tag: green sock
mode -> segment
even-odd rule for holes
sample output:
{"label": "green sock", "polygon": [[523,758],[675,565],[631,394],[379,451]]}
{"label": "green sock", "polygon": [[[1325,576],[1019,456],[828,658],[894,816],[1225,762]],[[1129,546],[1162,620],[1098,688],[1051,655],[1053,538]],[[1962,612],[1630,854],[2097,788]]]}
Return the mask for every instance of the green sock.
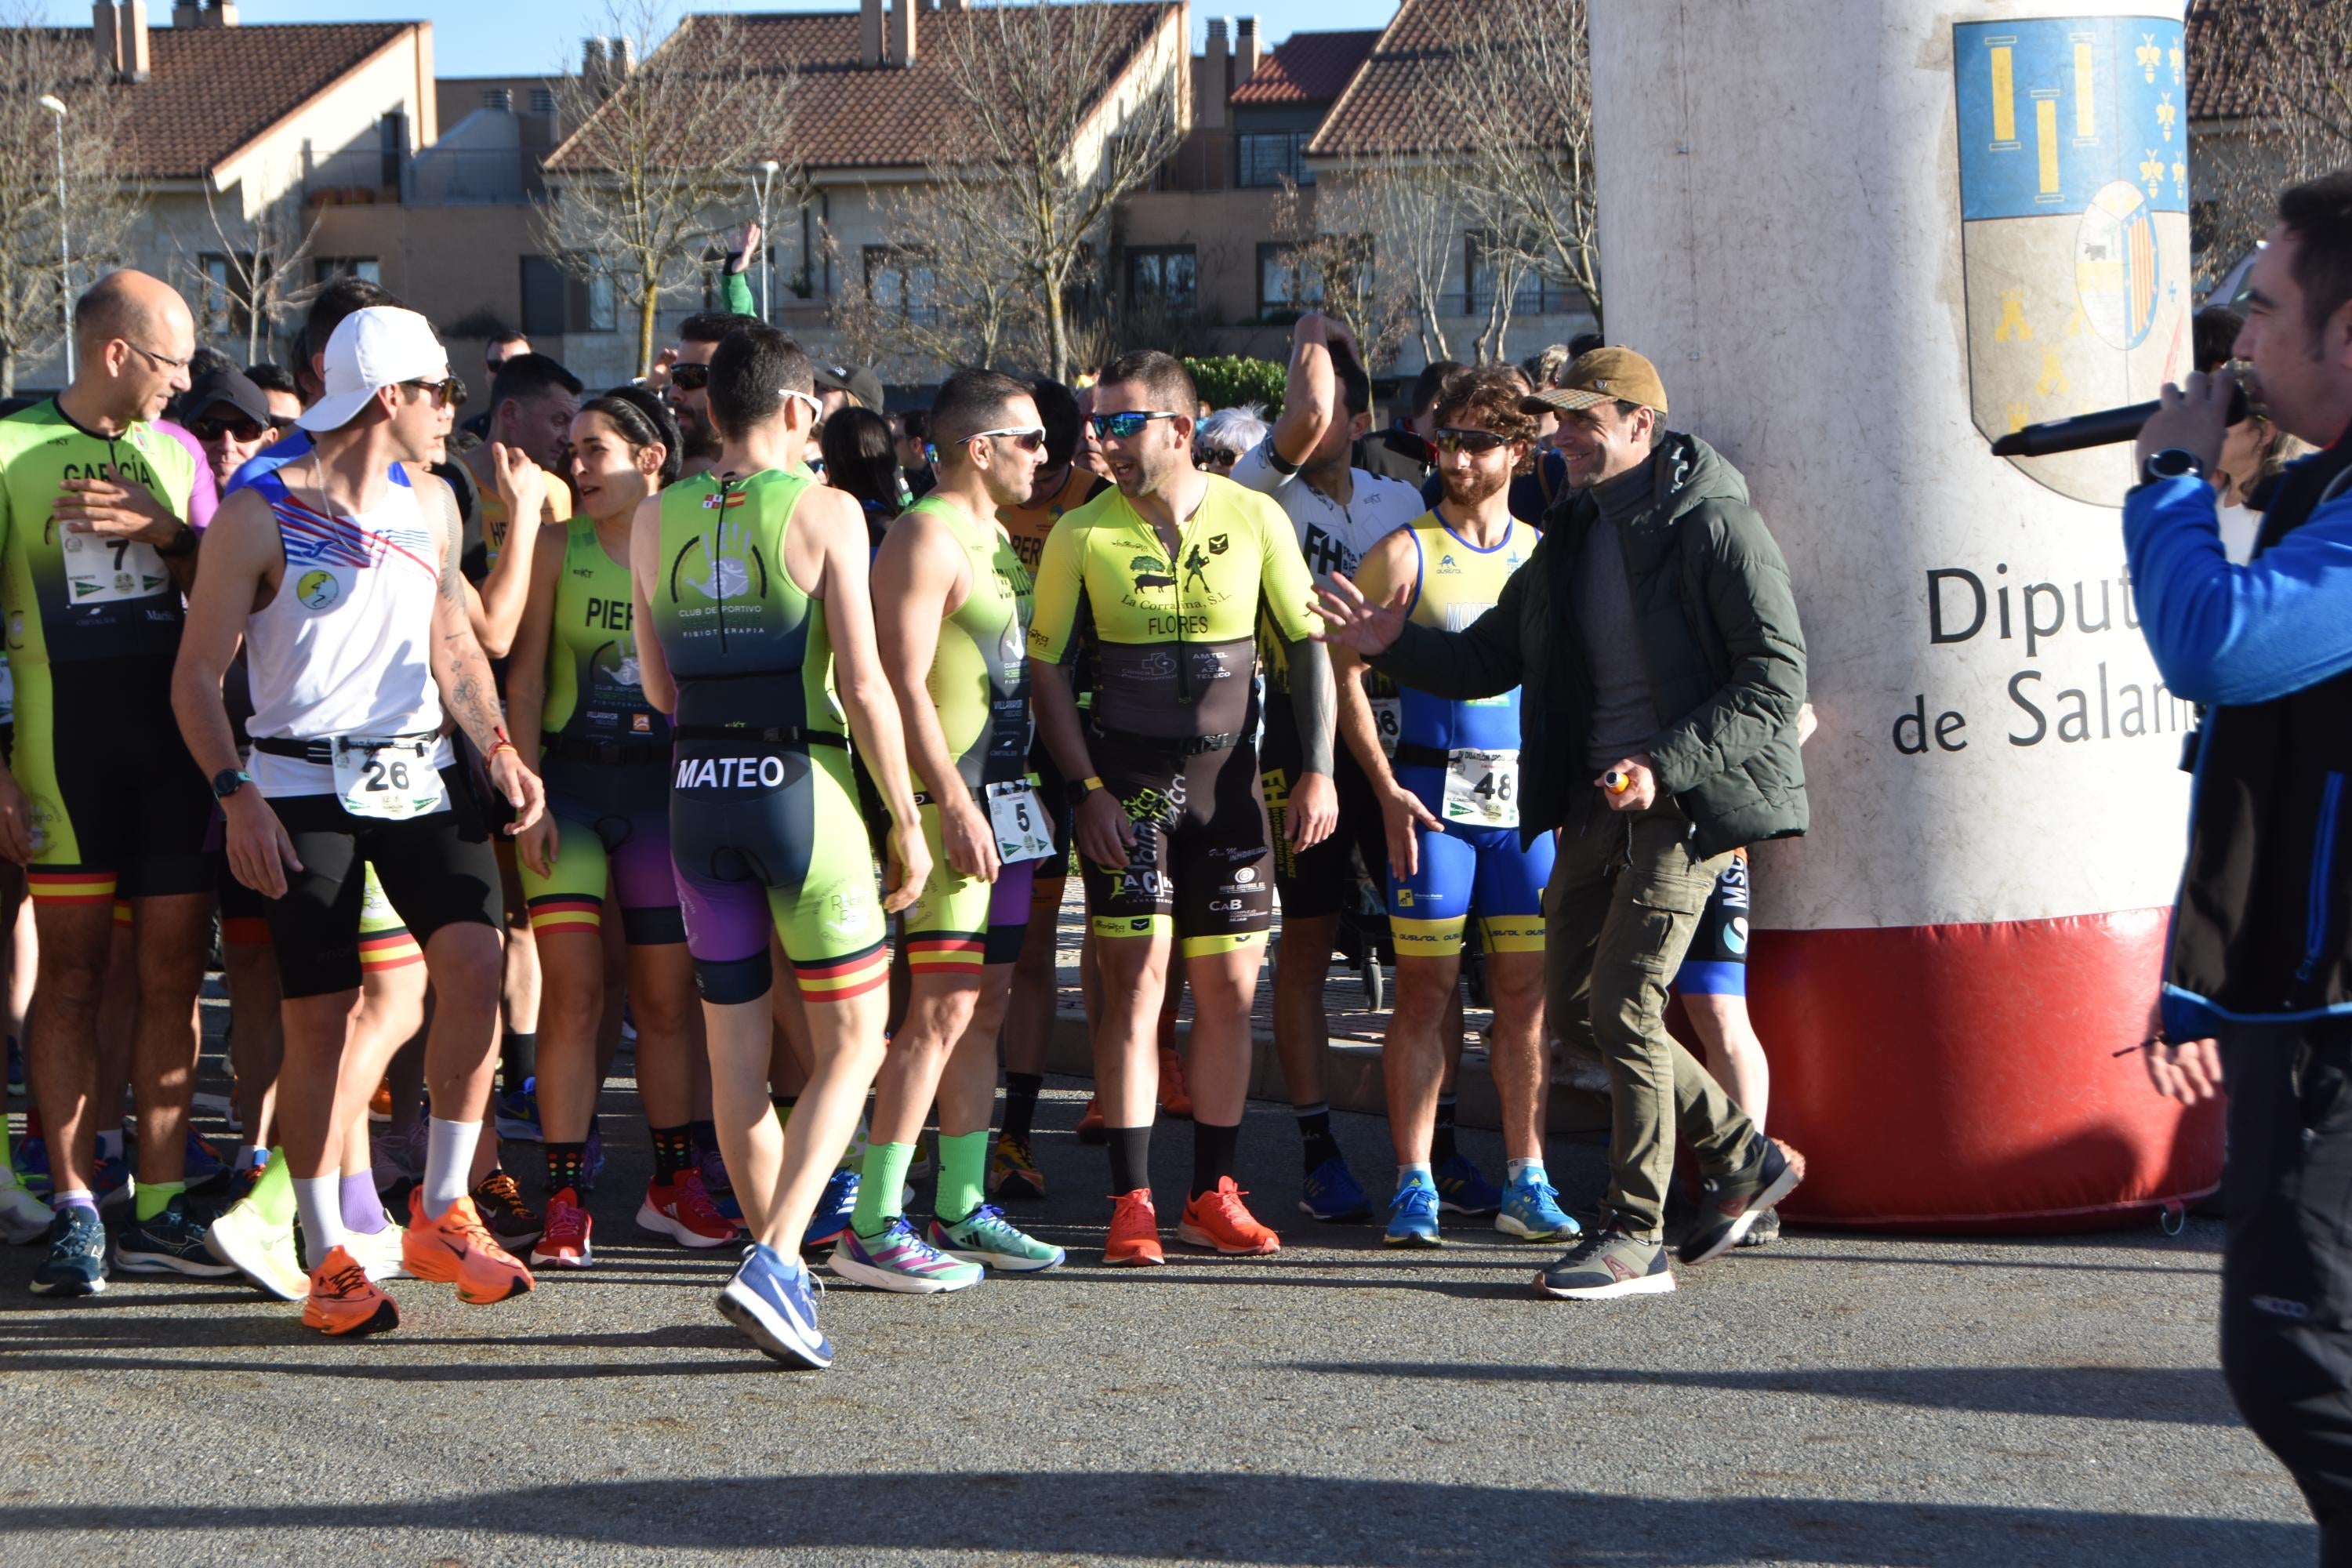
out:
{"label": "green sock", "polygon": [[939,1173],[933,1209],[943,1224],[956,1224],[968,1217],[984,1201],[984,1180],[988,1152],[989,1129],[984,1127],[967,1134],[938,1137]]}
{"label": "green sock", "polygon": [[295,1218],[296,1203],[289,1169],[283,1147],[272,1147],[268,1160],[248,1196],[259,1215],[274,1230],[291,1227]]}
{"label": "green sock", "polygon": [[853,1228],[863,1237],[879,1235],[889,1220],[901,1213],[905,1178],[914,1152],[914,1144],[872,1142],[867,1146],[852,1220]]}
{"label": "green sock", "polygon": [[136,1220],[142,1224],[153,1219],[163,1212],[173,1199],[183,1194],[185,1189],[184,1182],[137,1184],[134,1192],[134,1212]]}

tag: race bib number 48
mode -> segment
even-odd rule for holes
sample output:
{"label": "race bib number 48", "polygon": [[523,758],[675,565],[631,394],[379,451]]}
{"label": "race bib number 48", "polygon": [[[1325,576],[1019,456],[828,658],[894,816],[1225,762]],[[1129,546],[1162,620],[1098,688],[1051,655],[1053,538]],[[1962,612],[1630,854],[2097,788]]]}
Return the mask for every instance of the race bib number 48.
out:
{"label": "race bib number 48", "polygon": [[346,739],[334,742],[333,768],[336,791],[345,810],[354,816],[382,820],[402,820],[436,812],[446,803],[441,776],[431,762],[438,742],[433,739]]}
{"label": "race bib number 48", "polygon": [[1465,748],[1452,750],[1444,780],[1442,815],[1445,821],[1488,828],[1513,828],[1519,825],[1517,792],[1518,753],[1515,751],[1484,751]]}

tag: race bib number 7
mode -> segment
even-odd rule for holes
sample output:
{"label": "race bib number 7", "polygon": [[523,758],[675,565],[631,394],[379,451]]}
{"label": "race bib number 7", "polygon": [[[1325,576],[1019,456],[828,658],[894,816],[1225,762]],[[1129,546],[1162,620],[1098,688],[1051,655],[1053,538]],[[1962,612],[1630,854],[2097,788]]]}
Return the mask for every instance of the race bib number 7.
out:
{"label": "race bib number 7", "polygon": [[1027,780],[1013,780],[984,786],[988,813],[1003,864],[1012,864],[1045,858],[1053,853],[1050,822],[1037,790]]}
{"label": "race bib number 7", "polygon": [[72,605],[100,605],[155,596],[165,593],[171,584],[167,567],[155,548],[142,542],[102,535],[69,527],[60,530],[60,552]]}
{"label": "race bib number 7", "polygon": [[333,768],[336,791],[345,810],[357,816],[384,820],[403,820],[441,810],[446,799],[441,776],[431,762],[438,742],[434,739],[347,739],[334,742]]}
{"label": "race bib number 7", "polygon": [[1515,751],[1484,751],[1465,748],[1452,750],[1444,780],[1442,815],[1446,821],[1489,828],[1513,828],[1519,824],[1517,788],[1518,753]]}

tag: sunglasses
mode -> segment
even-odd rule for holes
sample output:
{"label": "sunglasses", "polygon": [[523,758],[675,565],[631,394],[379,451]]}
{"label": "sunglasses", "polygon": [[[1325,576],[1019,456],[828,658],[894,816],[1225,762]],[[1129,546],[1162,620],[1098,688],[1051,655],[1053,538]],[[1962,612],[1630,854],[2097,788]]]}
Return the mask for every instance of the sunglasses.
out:
{"label": "sunglasses", "polygon": [[1024,452],[1035,452],[1042,449],[1045,437],[1045,433],[1042,426],[1025,426],[984,430],[961,438],[960,443],[999,437],[1009,437],[1017,448]]}
{"label": "sunglasses", "polygon": [[1164,411],[1131,411],[1105,415],[1096,415],[1089,417],[1090,426],[1097,438],[1130,440],[1140,435],[1151,421],[1183,417],[1177,413]]}
{"label": "sunglasses", "polygon": [[1440,450],[1449,453],[1467,451],[1475,455],[1482,455],[1508,445],[1511,438],[1486,430],[1445,427],[1438,430],[1433,438],[1434,444]]}
{"label": "sunglasses", "polygon": [[186,427],[200,442],[208,443],[228,437],[241,444],[250,444],[259,439],[268,426],[257,424],[248,418],[225,419],[201,418],[187,421]]}
{"label": "sunglasses", "polygon": [[1196,466],[1204,468],[1230,468],[1237,462],[1241,454],[1232,451],[1209,448],[1196,451]]}
{"label": "sunglasses", "polygon": [[431,398],[436,407],[447,407],[457,403],[462,397],[462,384],[455,375],[434,379],[420,379],[404,382],[401,384],[423,391]]}
{"label": "sunglasses", "polygon": [[698,391],[707,387],[709,373],[708,363],[679,363],[671,367],[669,376],[670,384],[680,390]]}

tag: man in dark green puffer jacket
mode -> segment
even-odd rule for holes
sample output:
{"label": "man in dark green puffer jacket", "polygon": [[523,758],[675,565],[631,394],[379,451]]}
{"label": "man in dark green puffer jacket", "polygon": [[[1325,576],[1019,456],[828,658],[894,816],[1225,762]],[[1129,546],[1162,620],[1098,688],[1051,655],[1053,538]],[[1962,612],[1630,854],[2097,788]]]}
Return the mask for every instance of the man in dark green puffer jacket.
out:
{"label": "man in dark green puffer jacket", "polygon": [[1612,1175],[1602,1223],[1536,1281],[1545,1293],[1579,1300],[1672,1290],[1675,1279],[1663,1246],[1663,1209],[1678,1125],[1706,1173],[1700,1215],[1680,1251],[1683,1262],[1703,1263],[1728,1247],[1801,1180],[1802,1158],[1765,1138],[1663,1026],[1667,992],[1725,859],[1736,847],[1804,832],[1807,816],[1797,721],[1805,699],[1805,649],[1782,556],[1748,500],[1742,477],[1701,439],[1664,429],[1665,393],[1651,363],[1627,349],[1590,352],[1525,406],[1559,413],[1559,445],[1576,489],[1548,514],[1545,539],[1492,609],[1458,633],[1409,624],[1404,601],[1376,607],[1348,593],[1326,596],[1329,635],[1399,681],[1448,699],[1471,700],[1522,688],[1518,790],[1522,841],[1559,829],[1558,859],[1545,898],[1549,1007],[1555,1034],[1595,1048],[1610,1068],[1612,1103]]}

